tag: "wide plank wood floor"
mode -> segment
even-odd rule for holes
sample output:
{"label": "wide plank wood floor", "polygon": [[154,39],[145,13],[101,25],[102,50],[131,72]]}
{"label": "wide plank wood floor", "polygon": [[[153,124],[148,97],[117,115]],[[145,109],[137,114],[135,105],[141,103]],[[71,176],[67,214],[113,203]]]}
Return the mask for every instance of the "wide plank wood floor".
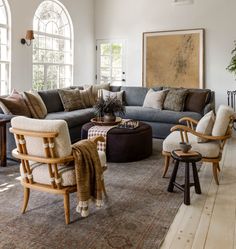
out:
{"label": "wide plank wood floor", "polygon": [[172,224],[162,245],[161,249],[236,249],[236,178],[236,136],[233,136],[226,144],[221,164],[221,173],[219,174],[220,184],[218,187],[215,183],[212,176],[212,168],[210,164],[204,163],[199,173],[200,181],[202,190],[202,194],[200,195],[195,194],[192,187],[191,194],[191,205],[189,206],[182,204]]}

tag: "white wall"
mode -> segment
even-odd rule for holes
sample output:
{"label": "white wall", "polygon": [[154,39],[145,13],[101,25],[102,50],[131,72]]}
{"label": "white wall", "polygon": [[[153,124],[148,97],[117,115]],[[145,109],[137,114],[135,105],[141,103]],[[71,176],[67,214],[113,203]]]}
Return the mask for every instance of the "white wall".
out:
{"label": "white wall", "polygon": [[233,47],[233,42],[236,38],[235,26],[236,20],[235,9],[236,11],[236,0],[194,0],[195,3],[191,5],[181,5],[177,6],[172,4],[172,0],[95,0],[95,39],[108,39],[119,38],[126,39],[127,43],[127,58],[126,77],[128,85],[142,85],[142,33],[148,31],[154,31],[182,29],[203,28],[206,30],[205,49],[205,60],[206,64],[205,71],[205,87],[216,91],[216,100],[217,104],[226,103],[226,90],[229,89],[235,90],[236,86],[236,82],[233,76],[225,70],[230,60],[230,53]]}
{"label": "white wall", "polygon": [[[74,30],[74,85],[89,83],[93,83],[95,75],[94,58],[95,54],[94,31],[94,0],[61,0],[60,2],[66,7],[72,19]],[[34,14],[38,6],[43,0],[8,0],[10,6],[12,17],[12,70],[11,88],[15,88],[20,91],[24,90],[28,90],[32,88],[32,46],[29,47],[21,45],[20,39],[24,37],[27,29],[32,29],[32,25]]]}

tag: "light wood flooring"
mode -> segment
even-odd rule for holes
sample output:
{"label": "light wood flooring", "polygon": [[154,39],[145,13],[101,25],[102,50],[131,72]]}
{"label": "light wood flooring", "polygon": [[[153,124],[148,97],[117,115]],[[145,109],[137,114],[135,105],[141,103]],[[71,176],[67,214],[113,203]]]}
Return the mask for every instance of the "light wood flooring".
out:
{"label": "light wood flooring", "polygon": [[202,194],[198,195],[194,193],[194,189],[191,190],[191,205],[189,206],[182,204],[172,224],[162,245],[161,249],[236,249],[236,139],[235,135],[226,144],[221,164],[221,173],[219,174],[220,184],[219,186],[216,185],[212,177],[212,168],[209,163],[204,163],[199,173],[200,181],[202,190]]}

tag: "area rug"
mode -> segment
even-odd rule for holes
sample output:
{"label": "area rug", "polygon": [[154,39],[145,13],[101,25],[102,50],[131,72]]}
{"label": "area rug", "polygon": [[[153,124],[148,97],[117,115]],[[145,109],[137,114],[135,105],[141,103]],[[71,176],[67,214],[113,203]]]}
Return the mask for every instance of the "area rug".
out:
{"label": "area rug", "polygon": [[159,248],[183,200],[183,194],[179,191],[172,193],[167,193],[167,189],[169,178],[162,178],[163,163],[163,159],[161,155],[161,140],[153,140],[153,155],[147,159],[137,162],[117,164],[115,163],[109,163],[109,168],[105,174],[105,179],[108,196],[104,206],[100,209],[93,208],[90,204],[90,216],[82,219],[76,211],[76,195],[72,194],[70,200],[71,219],[72,223],[69,225],[65,225],[64,216],[63,201],[62,197],[36,191],[32,191],[27,211],[23,216],[20,212],[23,198],[23,192],[19,180],[18,165],[9,166],[5,168],[0,168],[0,248],[7,249],[11,249],[15,248],[20,249],[35,248],[39,249],[48,248],[52,249],[56,248],[68,249],[66,248],[81,249],[111,249],[109,248],[122,249],[137,248],[150,249]]}

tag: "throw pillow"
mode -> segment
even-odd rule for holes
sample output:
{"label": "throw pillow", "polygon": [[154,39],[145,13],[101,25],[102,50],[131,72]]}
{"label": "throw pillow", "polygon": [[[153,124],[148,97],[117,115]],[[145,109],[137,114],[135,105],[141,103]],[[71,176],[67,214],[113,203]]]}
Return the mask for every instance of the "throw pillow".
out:
{"label": "throw pillow", "polygon": [[[211,135],[215,120],[215,116],[213,111],[210,111],[201,118],[198,123],[196,127],[196,132],[201,133],[205,135]],[[208,141],[207,139],[199,138],[198,136],[198,141],[199,143],[203,143]]]}
{"label": "throw pillow", "polygon": [[226,130],[227,131],[231,116],[233,115],[234,111],[231,107],[223,105],[220,105],[217,111],[215,124],[214,124],[212,132],[213,137],[214,136],[223,136],[226,134]]}
{"label": "throw pillow", "polygon": [[89,88],[82,90],[80,90],[80,95],[83,102],[85,106],[85,108],[92,107],[95,103],[94,98],[92,92],[92,86],[89,87]]}
{"label": "throw pillow", "polygon": [[71,111],[79,109],[83,109],[85,107],[83,102],[82,101],[79,89],[71,90],[59,89],[58,92],[60,97],[65,111]]}
{"label": "throw pillow", "polygon": [[156,109],[161,110],[163,109],[163,105],[166,95],[168,91],[167,90],[157,91],[152,90],[154,89],[149,89],[144,100],[143,107],[147,107]]}
{"label": "throw pillow", "polygon": [[105,100],[110,97],[111,98],[116,98],[121,101],[122,104],[123,102],[123,95],[124,91],[123,90],[118,92],[113,92],[103,89],[102,90],[102,98]]}
{"label": "throw pillow", "polygon": [[207,91],[200,92],[196,91],[191,91],[193,92],[189,92],[187,95],[185,103],[185,111],[189,111],[193,112],[202,113],[204,107],[206,103],[206,101],[208,97],[209,92]]}
{"label": "throw pillow", "polygon": [[42,99],[38,93],[33,91],[28,91],[30,92],[24,92],[23,95],[25,101],[30,111],[33,118],[42,119],[46,117],[47,113],[47,109]]}
{"label": "throw pillow", "polygon": [[168,92],[164,102],[164,109],[169,110],[176,111],[178,112],[183,110],[184,105],[185,101],[188,91],[189,90],[183,89],[170,89]]}
{"label": "throw pillow", "polygon": [[8,97],[4,98],[0,98],[0,106],[4,114],[13,115],[18,115],[22,116],[31,117],[31,115],[30,111],[25,102],[23,96],[14,89],[10,95]]}

